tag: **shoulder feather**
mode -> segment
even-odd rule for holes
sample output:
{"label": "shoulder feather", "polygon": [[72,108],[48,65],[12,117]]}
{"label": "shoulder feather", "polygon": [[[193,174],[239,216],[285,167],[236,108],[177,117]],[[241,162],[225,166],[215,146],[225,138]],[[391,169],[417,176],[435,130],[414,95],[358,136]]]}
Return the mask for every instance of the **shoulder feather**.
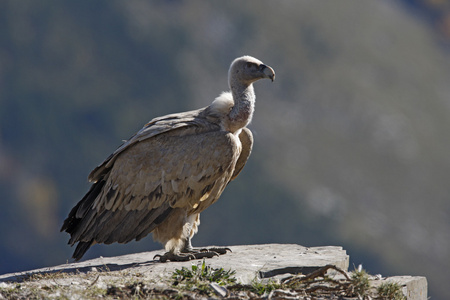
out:
{"label": "shoulder feather", "polygon": [[[218,125],[205,118],[204,113],[205,108],[201,109],[182,113],[172,114],[152,119],[140,130],[120,146],[104,161],[99,165],[89,174],[88,178],[90,182],[96,182],[104,177],[113,164],[119,154],[130,147],[135,144],[164,133],[174,135],[183,135],[195,133],[206,132],[219,129]],[[187,131],[182,131],[183,128]]]}

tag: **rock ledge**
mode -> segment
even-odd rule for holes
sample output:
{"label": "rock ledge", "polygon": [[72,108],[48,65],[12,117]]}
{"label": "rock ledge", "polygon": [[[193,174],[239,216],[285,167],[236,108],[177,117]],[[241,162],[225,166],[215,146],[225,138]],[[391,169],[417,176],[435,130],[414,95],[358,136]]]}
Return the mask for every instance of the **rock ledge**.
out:
{"label": "rock ledge", "polygon": [[[23,272],[0,275],[0,300],[6,290],[11,289],[20,283],[26,288],[36,288],[44,286],[51,291],[53,286],[60,286],[76,290],[96,287],[105,289],[107,285],[114,283],[119,285],[136,278],[158,288],[170,288],[169,280],[171,275],[175,270],[184,267],[190,268],[193,263],[197,265],[198,261],[160,263],[152,258],[157,254],[162,254],[163,251],[154,251],[113,257],[102,257],[77,263],[73,263]],[[233,252],[206,260],[208,265],[214,268],[222,268],[236,271],[235,277],[241,284],[249,284],[255,280],[274,280],[294,274],[308,274],[327,265],[333,265],[347,272],[349,265],[349,257],[341,247],[334,246],[318,247],[305,247],[293,244],[266,244],[258,245],[230,246]],[[403,292],[407,299],[419,300],[427,299],[427,283],[424,277],[399,276],[376,280],[375,286],[385,281],[395,281],[403,287]],[[59,274],[59,276],[52,276],[52,274]]]}

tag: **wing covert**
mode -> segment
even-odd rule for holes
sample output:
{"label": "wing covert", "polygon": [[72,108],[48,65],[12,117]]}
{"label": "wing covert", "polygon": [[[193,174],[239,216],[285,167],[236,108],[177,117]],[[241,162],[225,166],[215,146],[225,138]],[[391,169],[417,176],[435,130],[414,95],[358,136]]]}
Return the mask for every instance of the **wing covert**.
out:
{"label": "wing covert", "polygon": [[120,146],[106,159],[91,172],[88,177],[90,182],[96,182],[104,176],[112,166],[118,155],[131,146],[137,143],[161,134],[178,134],[178,131],[185,129],[188,131],[193,130],[197,133],[204,131],[206,132],[219,129],[218,125],[210,122],[204,117],[205,108],[202,109],[181,113],[167,115],[162,117],[154,118],[149,122],[140,130]]}
{"label": "wing covert", "polygon": [[85,219],[96,219],[96,224],[90,223],[85,225],[84,236],[103,243],[126,242],[136,238],[142,238],[154,229],[158,225],[156,221],[158,217],[160,222],[170,214],[171,209],[182,208],[192,212],[200,212],[216,201],[230,180],[241,150],[241,143],[235,135],[222,131],[214,131],[191,135],[173,135],[161,134],[132,145],[119,154],[109,172],[104,178],[105,182],[102,191],[93,203],[91,213],[95,213],[98,217]]}

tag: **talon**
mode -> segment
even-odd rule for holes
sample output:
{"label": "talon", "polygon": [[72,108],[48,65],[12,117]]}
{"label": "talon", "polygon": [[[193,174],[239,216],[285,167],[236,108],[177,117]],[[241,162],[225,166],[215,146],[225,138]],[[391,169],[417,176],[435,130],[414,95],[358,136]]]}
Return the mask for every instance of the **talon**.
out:
{"label": "talon", "polygon": [[163,263],[165,263],[167,260],[167,256],[165,255],[160,255],[158,254],[154,256],[153,259],[153,260],[157,260],[155,259],[159,258],[159,261]]}

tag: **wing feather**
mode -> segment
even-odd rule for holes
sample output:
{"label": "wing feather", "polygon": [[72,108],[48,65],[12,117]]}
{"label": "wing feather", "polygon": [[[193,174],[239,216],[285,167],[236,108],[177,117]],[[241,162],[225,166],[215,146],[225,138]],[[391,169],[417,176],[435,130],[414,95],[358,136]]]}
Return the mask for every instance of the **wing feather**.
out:
{"label": "wing feather", "polygon": [[206,107],[201,109],[195,110],[182,113],[166,115],[161,117],[155,118],[149,122],[140,130],[134,135],[120,146],[104,161],[91,172],[88,177],[89,181],[96,182],[103,178],[108,171],[113,165],[118,155],[134,144],[164,133],[168,133],[176,131],[177,129],[188,128],[203,128],[210,131],[213,127],[217,129],[219,125],[210,122],[205,116]]}
{"label": "wing feather", "polygon": [[138,240],[146,236],[161,224],[176,210],[182,209],[187,215],[200,212],[217,200],[232,176],[241,151],[241,142],[234,134],[221,130],[218,122],[211,122],[219,116],[205,116],[205,109],[167,116],[154,119],[122,145],[101,164],[92,171],[89,178],[94,184],[84,198],[72,209],[61,230],[65,230],[71,234],[70,245],[79,242],[73,258],[79,259],[90,246],[95,243],[129,242],[134,239]]}
{"label": "wing feather", "polygon": [[[240,143],[238,138],[231,133],[220,131],[213,131],[196,134],[183,135],[183,131],[176,135],[161,134],[134,144],[123,151],[117,156],[109,172],[104,174],[102,191],[98,195],[92,208],[81,222],[82,233],[76,234],[71,242],[82,241],[94,241],[100,243],[110,243],[115,242],[124,243],[134,239],[140,239],[149,233],[170,214],[172,208],[182,208],[188,211],[200,212],[218,199],[224,188],[230,179],[240,152]],[[185,131],[191,134],[191,129]]]}
{"label": "wing feather", "polygon": [[[118,189],[139,197],[150,196],[149,207],[159,207],[163,202],[170,201],[166,198],[176,199],[174,206],[190,204],[203,196],[205,187],[212,185],[228,171],[233,170],[240,152],[240,144],[236,137],[230,133],[219,131],[183,136],[170,136],[160,135],[134,145],[117,158],[108,178]],[[221,149],[222,154],[217,156],[217,148]],[[138,173],[134,172],[138,167],[141,169]],[[156,189],[149,193],[157,183]]]}

